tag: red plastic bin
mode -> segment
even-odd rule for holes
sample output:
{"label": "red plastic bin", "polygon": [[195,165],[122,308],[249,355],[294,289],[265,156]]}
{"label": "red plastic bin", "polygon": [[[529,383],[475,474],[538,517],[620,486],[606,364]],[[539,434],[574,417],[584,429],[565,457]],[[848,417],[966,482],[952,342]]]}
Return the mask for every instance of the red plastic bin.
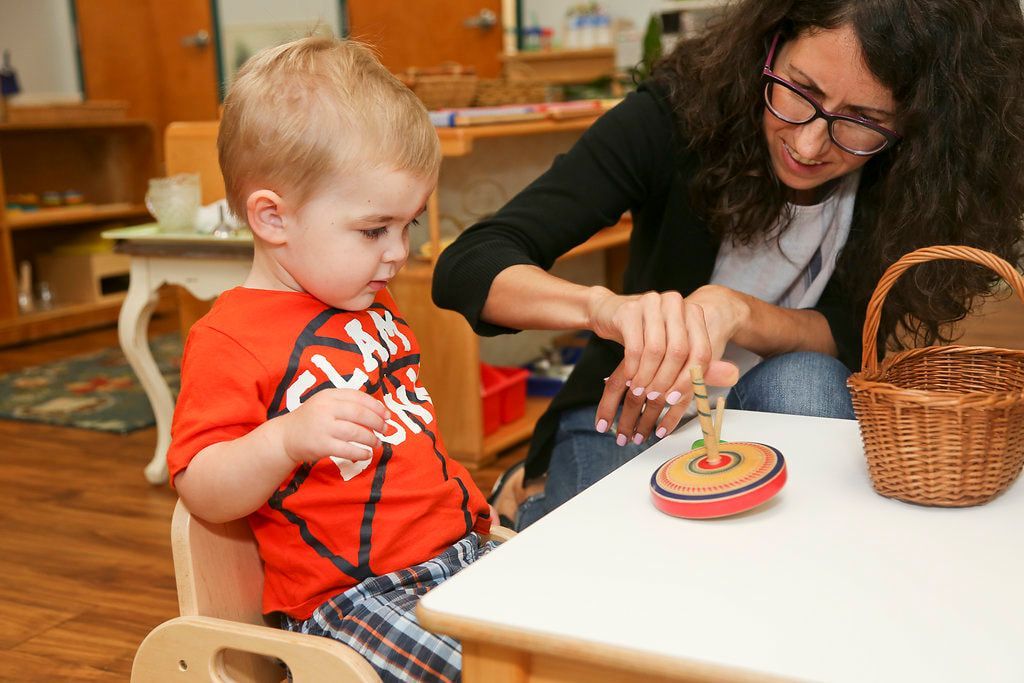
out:
{"label": "red plastic bin", "polygon": [[483,432],[485,436],[494,432],[502,425],[521,418],[525,415],[526,385],[530,373],[526,369],[514,367],[498,367],[480,363],[481,381],[481,395],[483,406]]}

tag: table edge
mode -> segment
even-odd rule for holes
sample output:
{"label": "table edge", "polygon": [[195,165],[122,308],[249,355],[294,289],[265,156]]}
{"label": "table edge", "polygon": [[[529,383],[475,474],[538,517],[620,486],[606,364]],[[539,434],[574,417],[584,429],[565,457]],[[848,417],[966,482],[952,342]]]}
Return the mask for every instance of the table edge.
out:
{"label": "table edge", "polygon": [[421,600],[416,607],[417,618],[424,627],[464,640],[486,645],[518,649],[528,652],[595,664],[601,664],[636,673],[683,680],[711,680],[721,683],[772,683],[791,682],[796,679],[785,678],[765,673],[698,660],[679,658],[572,637],[554,635],[520,628],[497,625],[484,620],[453,616],[428,608]]}

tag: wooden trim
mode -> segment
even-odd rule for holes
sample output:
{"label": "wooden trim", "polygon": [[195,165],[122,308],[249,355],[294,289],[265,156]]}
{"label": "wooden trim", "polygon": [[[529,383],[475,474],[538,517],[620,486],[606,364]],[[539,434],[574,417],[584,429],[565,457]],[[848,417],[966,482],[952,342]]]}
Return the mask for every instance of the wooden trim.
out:
{"label": "wooden trim", "polygon": [[124,119],[123,120],[89,121],[47,122],[0,123],[0,133],[10,132],[58,130],[94,129],[115,128],[135,128],[143,126],[152,131],[153,126],[150,122],[139,119]]}
{"label": "wooden trim", "polygon": [[125,218],[144,217],[150,215],[143,204],[119,202],[117,203],[47,208],[43,208],[33,211],[8,212],[7,217],[8,226],[11,230],[28,229]]}
{"label": "wooden trim", "polygon": [[[422,625],[426,628],[456,637],[463,641],[464,653],[475,651],[486,657],[488,652],[479,648],[494,648],[562,659],[584,665],[593,670],[612,668],[632,676],[655,677],[676,681],[683,680],[716,681],[720,683],[760,683],[781,682],[787,679],[731,667],[643,652],[609,644],[553,635],[542,630],[529,630],[497,625],[484,620],[456,617],[430,610],[421,601],[417,607],[417,616]],[[520,680],[531,680],[526,676]]]}
{"label": "wooden trim", "polygon": [[473,149],[473,142],[478,139],[502,137],[513,137],[570,131],[582,131],[590,127],[600,115],[592,115],[560,120],[546,120],[463,127],[436,128],[441,143],[442,153],[444,157],[459,157],[469,155]]}

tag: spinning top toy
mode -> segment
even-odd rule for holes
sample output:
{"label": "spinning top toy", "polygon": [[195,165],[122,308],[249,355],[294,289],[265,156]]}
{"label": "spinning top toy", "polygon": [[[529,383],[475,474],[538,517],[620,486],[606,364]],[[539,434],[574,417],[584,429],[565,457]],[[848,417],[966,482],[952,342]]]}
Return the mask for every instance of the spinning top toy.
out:
{"label": "spinning top toy", "polygon": [[670,515],[693,519],[705,519],[733,515],[753,508],[772,498],[784,485],[787,478],[785,460],[777,449],[760,443],[742,442],[720,443],[722,421],[724,414],[724,399],[718,398],[716,422],[712,418],[705,385],[700,368],[693,368],[691,372],[694,394],[703,435],[703,443],[687,453],[674,457],[660,466],[652,476],[650,486],[653,503],[660,510]]}

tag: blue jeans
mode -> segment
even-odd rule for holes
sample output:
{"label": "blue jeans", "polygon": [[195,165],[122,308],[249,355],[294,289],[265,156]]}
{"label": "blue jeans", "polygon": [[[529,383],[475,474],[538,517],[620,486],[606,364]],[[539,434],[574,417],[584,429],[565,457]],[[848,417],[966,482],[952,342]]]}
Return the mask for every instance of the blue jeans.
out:
{"label": "blue jeans", "polygon": [[[841,362],[831,356],[809,352],[796,352],[767,359],[748,371],[732,389],[726,402],[729,408],[745,410],[849,419],[855,419],[846,380],[850,372]],[[631,442],[622,447],[616,445],[613,430],[601,435],[595,429],[596,405],[563,412],[555,438],[544,492],[528,499],[519,507],[515,527],[521,530],[624,464],[657,441],[656,436],[637,446]]]}

